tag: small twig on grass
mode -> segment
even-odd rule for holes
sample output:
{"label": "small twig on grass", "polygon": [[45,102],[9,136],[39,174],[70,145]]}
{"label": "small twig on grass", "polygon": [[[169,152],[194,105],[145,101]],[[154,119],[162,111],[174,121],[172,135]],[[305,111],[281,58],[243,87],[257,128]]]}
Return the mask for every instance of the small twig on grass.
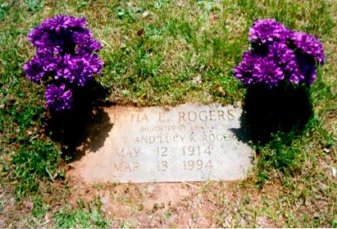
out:
{"label": "small twig on grass", "polygon": [[54,178],[46,166],[46,171],[52,181],[54,181]]}

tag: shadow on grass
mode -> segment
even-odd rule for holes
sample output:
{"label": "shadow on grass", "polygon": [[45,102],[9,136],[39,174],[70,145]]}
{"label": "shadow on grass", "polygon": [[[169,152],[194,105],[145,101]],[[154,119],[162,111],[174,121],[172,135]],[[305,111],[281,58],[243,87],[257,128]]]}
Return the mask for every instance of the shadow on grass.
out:
{"label": "shadow on grass", "polygon": [[255,144],[266,145],[272,138],[273,134],[280,133],[291,136],[286,138],[288,142],[295,136],[301,134],[305,128],[308,122],[313,116],[313,108],[310,93],[310,88],[303,86],[281,85],[278,87],[270,89],[262,85],[256,85],[248,88],[243,107],[243,113],[241,117],[241,129],[232,130],[241,141],[247,142],[251,141]]}
{"label": "shadow on grass", "polygon": [[77,160],[84,156],[85,152],[89,150],[93,152],[97,151],[103,144],[109,132],[113,125],[110,121],[107,113],[102,108],[102,106],[112,105],[103,101],[109,92],[95,81],[91,81],[86,87],[79,89],[73,93],[74,99],[73,109],[69,111],[57,112],[52,112],[46,123],[46,131],[53,140],[61,144],[62,147],[63,157],[73,160]]}

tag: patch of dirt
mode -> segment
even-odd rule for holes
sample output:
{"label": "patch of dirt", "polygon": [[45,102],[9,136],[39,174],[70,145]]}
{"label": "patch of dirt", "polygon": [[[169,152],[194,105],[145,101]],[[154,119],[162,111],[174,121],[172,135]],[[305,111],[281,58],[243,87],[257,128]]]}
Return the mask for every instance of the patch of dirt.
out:
{"label": "patch of dirt", "polygon": [[[258,190],[254,184],[256,181],[250,178],[242,182],[192,182],[170,183],[141,183],[137,184],[85,183],[80,176],[74,176],[74,173],[67,173],[72,175],[67,177],[68,183],[71,188],[69,202],[76,207],[79,199],[89,202],[95,199],[99,199],[101,203],[101,208],[107,218],[112,221],[112,227],[120,227],[124,225],[132,227],[225,227],[231,227],[239,225],[266,227],[277,227],[283,225],[284,220],[280,218],[279,225],[276,225],[269,217],[262,214],[253,215],[247,212],[241,212],[242,207],[250,209],[253,213],[255,208],[260,208],[262,203],[266,198],[277,199],[281,191],[281,183],[275,182],[265,185],[262,190]],[[272,180],[277,181],[277,176]]]}
{"label": "patch of dirt", "polygon": [[8,215],[4,213],[6,212],[10,212],[12,208],[13,209],[15,204],[15,200],[5,189],[1,188],[0,191],[0,228],[4,228],[11,222],[8,222]]}
{"label": "patch of dirt", "polygon": [[258,218],[257,216],[257,221],[256,219],[258,227],[271,228],[276,228],[277,226],[268,218],[263,216],[259,216]]}
{"label": "patch of dirt", "polygon": [[212,186],[210,191],[205,183],[198,182],[188,183],[154,183],[132,184],[86,184],[77,178],[71,177],[70,181],[72,189],[71,194],[70,201],[74,206],[80,198],[85,201],[91,201],[96,198],[99,198],[102,204],[102,210],[108,218],[113,220],[113,227],[119,227],[124,224],[134,227],[218,227],[216,217],[216,212],[218,212],[218,204],[221,204],[217,198],[211,198],[219,192],[229,197],[232,189],[232,185],[220,182],[223,187],[227,187],[228,193],[224,193],[223,190],[214,190],[221,186]]}
{"label": "patch of dirt", "polygon": [[[237,220],[239,220],[241,225],[247,225],[248,220],[245,221],[244,215],[239,219],[241,206],[247,205],[252,209],[260,205],[262,200],[263,193],[274,193],[275,197],[278,195],[279,185],[266,185],[262,191],[257,191],[257,189],[246,187],[240,187],[237,182],[230,183],[220,182],[163,183],[123,184],[86,184],[77,178],[72,177],[70,181],[73,188],[71,192],[70,202],[75,205],[79,199],[90,201],[98,197],[102,204],[102,209],[108,219],[113,220],[113,227],[121,227],[121,225],[127,225],[131,227],[193,227],[197,228],[204,227],[232,227],[238,224]],[[249,222],[260,227],[277,227],[280,225],[275,225],[272,220],[265,216],[261,215],[249,220]],[[246,194],[250,197],[249,202],[245,203]]]}

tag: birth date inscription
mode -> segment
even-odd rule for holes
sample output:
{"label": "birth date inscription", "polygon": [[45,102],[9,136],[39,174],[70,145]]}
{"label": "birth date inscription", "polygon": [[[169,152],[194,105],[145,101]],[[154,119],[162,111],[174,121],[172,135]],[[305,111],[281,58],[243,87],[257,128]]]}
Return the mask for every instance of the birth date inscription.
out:
{"label": "birth date inscription", "polygon": [[234,131],[240,128],[241,109],[233,106],[222,106],[217,104],[207,105],[185,104],[176,107],[164,108],[156,107],[144,108],[122,107],[110,107],[105,110],[109,116],[112,127],[101,148],[95,152],[89,152],[79,161],[74,163],[74,167],[85,181],[92,182],[176,182],[182,181],[233,180],[245,178],[251,165],[252,149],[246,144],[237,139]]}

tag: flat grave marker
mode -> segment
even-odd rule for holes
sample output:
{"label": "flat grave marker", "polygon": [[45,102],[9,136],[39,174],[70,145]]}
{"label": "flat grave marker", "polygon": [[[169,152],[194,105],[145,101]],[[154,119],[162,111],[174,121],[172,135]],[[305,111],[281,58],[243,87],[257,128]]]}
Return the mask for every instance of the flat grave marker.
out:
{"label": "flat grave marker", "polygon": [[251,166],[253,151],[247,144],[237,139],[235,132],[240,130],[240,117],[242,112],[241,108],[230,106],[223,106],[216,104],[207,105],[185,104],[175,107],[163,108],[157,107],[139,108],[118,106],[106,108],[105,111],[109,116],[111,128],[102,146],[94,152],[89,151],[79,160],[74,162],[72,174],[79,175],[85,182],[116,182],[123,183],[130,182],[134,183],[149,182],[170,182],[220,180],[229,181],[243,179]]}

